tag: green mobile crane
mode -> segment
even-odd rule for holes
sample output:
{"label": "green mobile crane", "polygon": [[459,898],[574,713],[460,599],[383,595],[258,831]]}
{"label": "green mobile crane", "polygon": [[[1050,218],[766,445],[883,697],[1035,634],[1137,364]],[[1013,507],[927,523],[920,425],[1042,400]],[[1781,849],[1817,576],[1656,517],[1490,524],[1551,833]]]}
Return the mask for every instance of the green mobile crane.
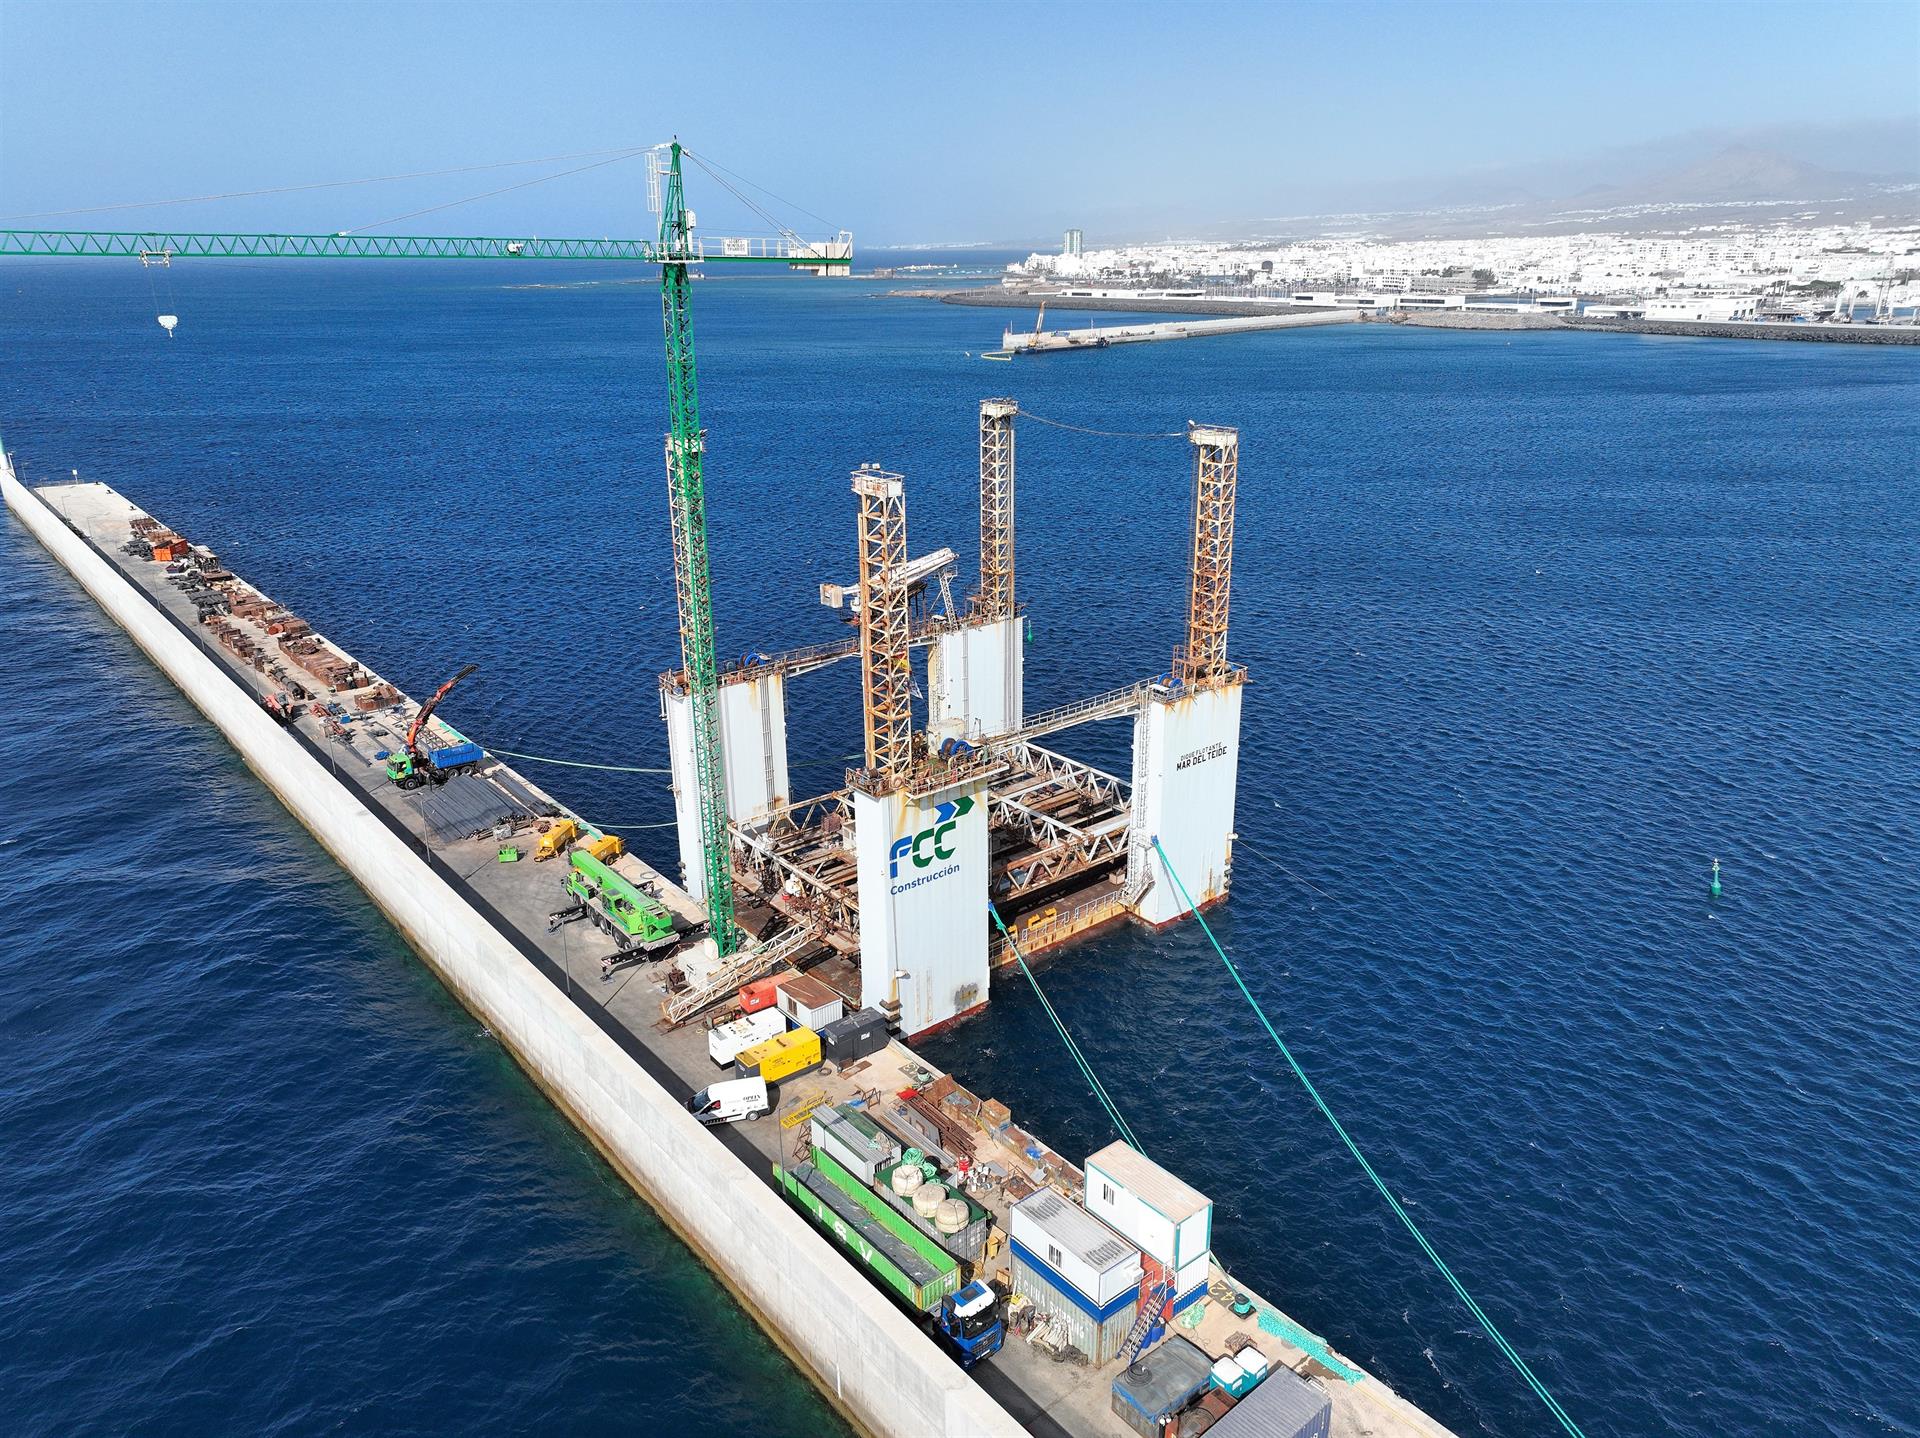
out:
{"label": "green mobile crane", "polygon": [[773,240],[700,237],[685,203],[682,169],[683,148],[678,140],[647,152],[649,203],[660,215],[658,236],[653,240],[382,236],[343,232],[325,235],[241,233],[0,230],[0,256],[120,257],[160,266],[185,257],[287,258],[628,260],[660,265],[670,416],[666,461],[684,683],[691,709],[705,896],[712,937],[723,957],[740,949],[743,937],[736,924],[720,731],[703,474],[704,437],[699,412],[691,306],[691,265],[775,264],[825,273],[851,267],[851,241],[811,244],[786,231]]}

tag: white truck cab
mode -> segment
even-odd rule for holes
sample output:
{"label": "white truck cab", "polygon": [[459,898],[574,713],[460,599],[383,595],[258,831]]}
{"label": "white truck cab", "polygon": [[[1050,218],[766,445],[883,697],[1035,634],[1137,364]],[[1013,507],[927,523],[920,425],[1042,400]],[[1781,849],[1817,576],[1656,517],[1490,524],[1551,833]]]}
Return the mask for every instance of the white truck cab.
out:
{"label": "white truck cab", "polygon": [[764,1079],[758,1077],[718,1082],[697,1092],[688,1102],[689,1111],[703,1124],[710,1126],[759,1118],[770,1111],[768,1089]]}
{"label": "white truck cab", "polygon": [[722,1069],[730,1068],[741,1053],[786,1031],[788,1021],[777,1008],[767,1008],[714,1027],[708,1033],[708,1047],[711,1060]]}

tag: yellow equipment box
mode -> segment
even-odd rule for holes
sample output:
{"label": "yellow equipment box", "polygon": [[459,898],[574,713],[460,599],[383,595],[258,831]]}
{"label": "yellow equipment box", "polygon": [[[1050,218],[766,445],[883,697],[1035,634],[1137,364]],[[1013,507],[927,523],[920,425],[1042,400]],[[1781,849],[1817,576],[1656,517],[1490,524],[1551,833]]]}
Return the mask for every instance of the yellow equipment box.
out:
{"label": "yellow equipment box", "polygon": [[750,1076],[756,1075],[768,1083],[817,1067],[823,1060],[819,1034],[812,1029],[798,1028],[777,1036],[741,1053],[737,1060],[741,1073]]}
{"label": "yellow equipment box", "polygon": [[624,853],[624,843],[617,835],[603,834],[594,838],[585,845],[586,851],[593,857],[601,862],[610,864]]}

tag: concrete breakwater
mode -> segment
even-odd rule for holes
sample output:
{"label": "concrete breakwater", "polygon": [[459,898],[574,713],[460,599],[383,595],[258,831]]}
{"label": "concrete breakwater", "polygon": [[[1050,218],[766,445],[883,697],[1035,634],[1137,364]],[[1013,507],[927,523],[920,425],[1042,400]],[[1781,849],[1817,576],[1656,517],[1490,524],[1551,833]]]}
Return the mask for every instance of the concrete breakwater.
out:
{"label": "concrete breakwater", "polygon": [[[1551,329],[1720,338],[1891,345],[1920,345],[1920,326],[1670,321],[1567,318],[1559,315],[1479,314],[1455,311],[1393,311],[1390,322],[1424,328],[1509,331]],[[997,285],[957,290],[905,290],[888,292],[891,297],[929,299],[960,306],[1038,310],[1042,303],[1054,310],[1118,313],[1158,313],[1222,317],[1298,315],[1344,311],[1241,298],[1223,300],[1150,298],[1124,299],[1029,294]],[[1377,322],[1388,319],[1387,313],[1351,316]]]}
{"label": "concrete breakwater", "polygon": [[890,291],[889,297],[930,299],[959,306],[1037,310],[1043,302],[1048,309],[1114,313],[1156,313],[1226,317],[1295,315],[1317,312],[1312,307],[1248,299],[1202,300],[1156,298],[1118,299],[1029,294],[994,286],[955,290]]}
{"label": "concrete breakwater", "polygon": [[1895,326],[1803,324],[1779,322],[1690,322],[1571,318],[1555,315],[1485,314],[1455,311],[1430,313],[1396,312],[1386,322],[1420,328],[1502,331],[1545,330],[1624,333],[1726,339],[1806,341],[1861,344],[1920,345],[1920,326]]}
{"label": "concrete breakwater", "polygon": [[113,566],[70,519],[23,485],[0,461],[0,492],[21,522],[237,750],[248,765],[369,895],[459,1000],[485,1022],[522,1067],[628,1181],[697,1251],[855,1425],[871,1433],[1020,1434],[1015,1421],[777,1196],[765,1181],[699,1125],[617,1036],[611,1017],[563,987],[460,891],[458,874],[427,859],[337,778],[297,733],[278,724],[179,620]]}
{"label": "concrete breakwater", "polygon": [[1685,321],[1581,320],[1566,322],[1567,328],[1580,330],[1725,339],[1772,340],[1889,345],[1920,345],[1920,326],[1821,324],[1766,322],[1717,323]]}
{"label": "concrete breakwater", "polygon": [[[187,542],[103,483],[75,482],[28,488],[0,461],[0,491],[18,519],[238,751],[243,760],[370,896],[438,976],[638,1194],[648,1201],[857,1429],[874,1433],[987,1435],[1025,1431],[1061,1438],[1113,1438],[1123,1430],[1106,1401],[1126,1359],[1087,1369],[1058,1363],[1041,1344],[1051,1322],[968,1376],[819,1231],[805,1223],[768,1182],[772,1164],[791,1161],[796,1128],[822,1103],[852,1102],[904,1125],[908,1093],[926,1098],[947,1125],[935,1134],[1001,1177],[981,1195],[1004,1235],[1009,1204],[1041,1188],[1076,1193],[1083,1176],[1002,1108],[995,1128],[987,1104],[898,1041],[854,1064],[822,1064],[805,1083],[780,1084],[774,1123],[705,1130],[687,1113],[686,1097],[716,1076],[704,1028],[661,1023],[664,982],[643,970],[609,984],[600,968],[613,943],[552,925],[556,870],[506,855],[497,819],[440,815],[432,793],[400,789],[380,762],[415,708],[399,691],[234,574],[198,545],[191,560],[173,552]],[[1238,1282],[1210,1255],[1204,1293],[1182,1315],[1181,1332],[1210,1360],[1237,1351],[1256,1312],[1263,1353],[1330,1404],[1335,1430],[1395,1438],[1447,1438],[1446,1430]],[[591,825],[489,755],[483,766],[523,815]],[[611,863],[683,917],[700,918],[686,893],[629,853]],[[189,568],[223,586],[224,616],[212,620],[184,585]],[[987,1123],[956,1135],[948,1107],[966,1101]],[[293,672],[272,659],[273,636],[305,677],[288,704]],[[986,1277],[998,1283],[1009,1263],[1004,1251]]]}
{"label": "concrete breakwater", "polygon": [[1210,336],[1355,323],[1365,318],[1355,311],[1318,311],[1300,313],[1177,321],[1139,325],[1093,326],[1083,329],[1025,332],[1008,329],[1003,336],[1003,350],[1013,354],[1063,350],[1100,348],[1120,344],[1201,338]]}

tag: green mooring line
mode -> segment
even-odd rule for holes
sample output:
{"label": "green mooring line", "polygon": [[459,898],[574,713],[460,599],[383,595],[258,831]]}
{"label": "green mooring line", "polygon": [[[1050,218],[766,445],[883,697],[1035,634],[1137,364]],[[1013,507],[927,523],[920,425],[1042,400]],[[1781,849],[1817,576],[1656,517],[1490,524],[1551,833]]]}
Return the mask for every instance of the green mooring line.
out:
{"label": "green mooring line", "polygon": [[[1127,1124],[1027,965],[1019,946],[1000,918],[995,907],[990,902],[989,911],[994,923],[1012,948],[1021,970],[1058,1031],[1068,1051],[1088,1081],[1093,1093],[1106,1109],[1116,1128],[1129,1145],[1144,1156],[1146,1149]],[[1334,1355],[1326,1342],[1273,1310],[1263,1307],[1258,1310],[1262,1326],[1291,1342],[1348,1384],[1358,1383],[1364,1375]]]}
{"label": "green mooring line", "polygon": [[488,745],[486,750],[492,754],[529,761],[568,767],[603,771],[657,775],[672,773],[670,769],[616,765],[569,760],[510,751]]}
{"label": "green mooring line", "polygon": [[1144,1154],[1144,1149],[1119,1111],[1060,1017],[1047,998],[1027,964],[1017,942],[1002,921],[995,906],[989,901],[989,912],[995,925],[1011,946],[1019,966],[1045,1011],[1056,1027],[1069,1053],[1088,1082],[1094,1094],[1106,1110],[1118,1131],[1128,1144]]}
{"label": "green mooring line", "polygon": [[1358,1147],[1286,1045],[1219,942],[1172,865],[1157,835],[1153,837],[1155,850],[1186,905],[1258,1019],[1323,1116],[1397,1216],[1473,1316],[1568,1434],[1576,1438],[1586,1438],[1583,1432],[1541,1382],[1451,1270]]}

